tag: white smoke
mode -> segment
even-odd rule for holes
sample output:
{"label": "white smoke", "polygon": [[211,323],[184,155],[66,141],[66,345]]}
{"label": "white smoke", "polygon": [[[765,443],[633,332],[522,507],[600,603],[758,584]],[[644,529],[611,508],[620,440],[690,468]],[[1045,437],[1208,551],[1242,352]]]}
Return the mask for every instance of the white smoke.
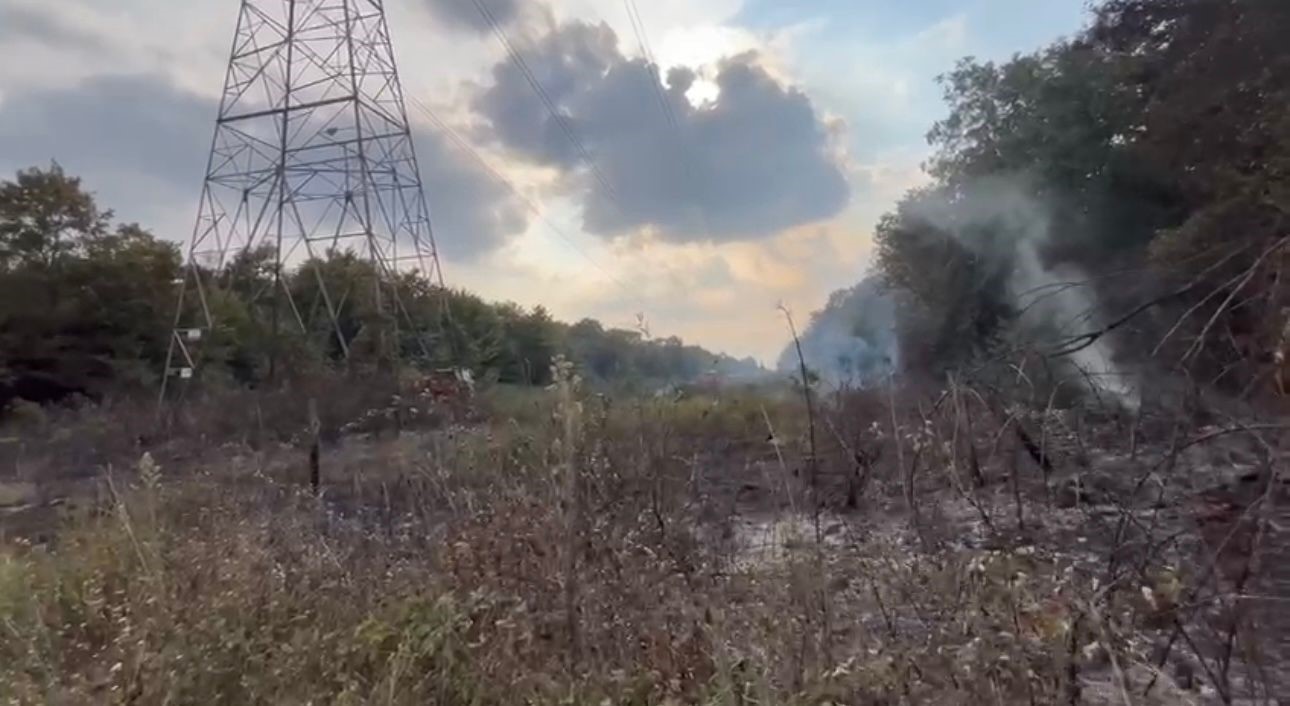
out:
{"label": "white smoke", "polygon": [[[800,338],[803,356],[809,369],[820,377],[821,382],[832,388],[864,387],[885,379],[896,370],[899,362],[899,349],[896,336],[894,307],[876,278],[867,278],[854,288],[834,293],[823,310],[815,313]],[[777,367],[781,373],[797,374],[799,363],[795,346],[791,342],[781,355]]]}
{"label": "white smoke", "polygon": [[[1023,240],[1018,243],[1011,283],[1015,304],[1023,311],[1022,324],[1041,321],[1056,339],[1050,345],[1060,346],[1063,341],[1075,339],[1103,325],[1101,309],[1086,273],[1074,267],[1044,268],[1035,241]],[[1140,397],[1127,372],[1116,365],[1111,339],[1104,336],[1087,343],[1071,344],[1068,359],[1094,391],[1107,396],[1130,409],[1136,409],[1140,403]]]}
{"label": "white smoke", "polygon": [[[903,216],[921,221],[959,241],[989,276],[1006,283],[1006,295],[1019,317],[1014,333],[1033,348],[1048,352],[1070,350],[1063,358],[1073,369],[1071,377],[1101,397],[1134,410],[1139,404],[1139,394],[1131,377],[1117,364],[1111,336],[1101,336],[1084,345],[1066,345],[1106,323],[1090,276],[1074,266],[1045,266],[1041,253],[1050,240],[1052,229],[1051,213],[1035,196],[1024,178],[989,177],[957,189],[921,193],[902,204]],[[899,358],[895,307],[877,278],[868,278],[852,289],[835,293],[825,308],[815,314],[800,338],[808,367],[830,386],[863,386],[884,380],[897,369]],[[795,375],[799,360],[791,343],[780,357],[779,371]]]}
{"label": "white smoke", "polygon": [[[1050,213],[1027,189],[1025,179],[993,177],[979,180],[947,197],[919,200],[913,213],[953,236],[988,266],[1007,268],[1008,294],[1019,313],[1021,330],[1049,348],[1060,348],[1062,343],[1098,329],[1104,322],[1103,313],[1089,275],[1073,266],[1045,267],[1040,251],[1049,241],[1052,228]],[[1128,374],[1116,363],[1112,339],[1104,335],[1083,346],[1070,346],[1074,350],[1066,357],[1091,389],[1132,409],[1139,405],[1139,395]]]}

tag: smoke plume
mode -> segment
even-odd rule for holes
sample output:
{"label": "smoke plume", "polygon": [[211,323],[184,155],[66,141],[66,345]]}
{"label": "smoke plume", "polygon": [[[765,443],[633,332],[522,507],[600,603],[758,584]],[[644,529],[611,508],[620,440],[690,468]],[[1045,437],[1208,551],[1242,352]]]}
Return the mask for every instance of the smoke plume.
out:
{"label": "smoke plume", "polygon": [[[895,371],[898,362],[899,350],[895,332],[895,308],[877,279],[870,277],[851,289],[835,292],[824,309],[814,314],[809,324],[801,334],[802,353],[809,369],[820,376],[820,380],[831,387],[863,387],[881,381]],[[795,374],[799,365],[796,348],[790,343],[780,356],[777,367],[782,373]]]}
{"label": "smoke plume", "polygon": [[[905,200],[899,213],[903,221],[957,241],[971,256],[984,281],[1000,283],[990,294],[1007,303],[1016,315],[1009,336],[1032,350],[1057,351],[1067,342],[1105,324],[1100,304],[1088,274],[1071,265],[1055,266],[1045,262],[1043,255],[1052,235],[1051,214],[1024,178],[991,177],[960,186],[916,193]],[[835,293],[825,308],[815,314],[802,335],[803,354],[809,367],[830,385],[866,386],[879,382],[897,368],[900,350],[896,331],[896,309],[891,296],[873,276],[851,289]],[[1097,394],[1136,408],[1139,395],[1126,373],[1116,364],[1112,338],[1103,336],[1085,346],[1073,346],[1066,358],[1074,378]],[[798,356],[791,344],[780,357],[779,370],[790,373],[796,370]],[[976,296],[966,291],[950,296]],[[921,263],[932,268],[940,263]]]}
{"label": "smoke plume", "polygon": [[[936,193],[915,202],[913,213],[957,240],[972,253],[987,270],[1003,274],[1008,288],[1006,295],[1019,315],[1016,334],[1042,349],[1057,350],[1062,343],[1104,325],[1104,315],[1089,274],[1071,265],[1049,266],[1041,256],[1053,230],[1050,212],[1036,196],[1023,177],[991,177],[951,190]],[[1137,407],[1139,397],[1127,373],[1116,364],[1112,338],[1103,336],[1086,346],[1078,347],[1066,357],[1095,393],[1112,397],[1127,406]]]}

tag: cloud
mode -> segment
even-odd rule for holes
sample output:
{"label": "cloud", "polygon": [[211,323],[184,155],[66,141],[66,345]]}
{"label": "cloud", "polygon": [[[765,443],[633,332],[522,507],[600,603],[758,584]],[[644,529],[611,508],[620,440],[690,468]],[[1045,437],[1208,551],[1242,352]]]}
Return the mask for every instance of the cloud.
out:
{"label": "cloud", "polygon": [[[7,172],[56,160],[99,192],[103,206],[115,208],[125,220],[138,220],[175,240],[186,237],[197,199],[218,106],[213,99],[178,88],[167,78],[149,74],[95,77],[68,88],[27,89],[8,95],[0,109],[0,168]],[[450,147],[438,133],[419,131],[416,139],[422,175],[442,251],[450,258],[474,258],[497,247],[527,227],[526,212],[514,196],[473,161]]]}
{"label": "cloud", "polygon": [[[489,31],[490,24],[476,5],[475,0],[425,0],[425,5],[433,16],[449,27],[475,31],[481,33]],[[504,26],[510,24],[519,16],[521,0],[480,0],[498,23]]]}
{"label": "cloud", "polygon": [[527,229],[529,213],[518,197],[506,186],[495,179],[475,161],[448,143],[439,132],[417,131],[416,145],[424,189],[429,202],[437,247],[444,257],[455,260],[470,260],[496,250]]}
{"label": "cloud", "polygon": [[567,186],[581,193],[585,230],[610,238],[649,229],[663,240],[724,242],[765,238],[790,227],[833,217],[847,205],[851,190],[835,150],[833,131],[805,93],[774,78],[751,53],[719,63],[713,80],[720,91],[716,100],[696,107],[685,96],[700,75],[690,69],[674,68],[664,82],[644,60],[626,58],[619,49],[617,37],[609,26],[570,21],[520,50],[526,65],[563,117],[557,121],[528,83],[522,69],[506,60],[492,68],[492,82],[476,96],[472,106],[489,124],[491,137],[518,156],[561,171]]}
{"label": "cloud", "polygon": [[963,53],[969,45],[970,36],[969,19],[967,14],[962,12],[945,18],[917,33],[913,39],[914,44],[930,48],[934,48],[941,53],[947,52],[957,55]]}
{"label": "cloud", "polygon": [[103,50],[106,46],[100,36],[81,27],[52,12],[47,7],[13,4],[0,8],[0,41],[11,40],[21,40],[62,47],[74,47],[84,50]]}
{"label": "cloud", "polygon": [[166,227],[165,235],[175,240],[182,237],[175,213],[178,200],[194,205],[217,108],[214,101],[176,88],[168,79],[153,75],[123,75],[94,78],[68,88],[26,88],[9,95],[0,110],[0,166],[8,172],[57,160],[71,172],[86,178],[87,186],[99,192],[102,206],[116,208],[123,219],[140,221],[151,227]]}

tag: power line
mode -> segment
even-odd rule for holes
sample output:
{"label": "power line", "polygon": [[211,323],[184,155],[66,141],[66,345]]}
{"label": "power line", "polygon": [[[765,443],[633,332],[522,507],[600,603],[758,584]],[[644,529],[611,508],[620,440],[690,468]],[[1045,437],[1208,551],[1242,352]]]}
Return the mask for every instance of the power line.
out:
{"label": "power line", "polygon": [[[624,6],[639,46],[648,63],[645,69],[646,80],[660,105],[665,119],[671,130],[689,184],[695,195],[695,203],[705,237],[711,241],[711,225],[709,216],[703,202],[703,196],[698,175],[687,146],[685,137],[675,110],[663,89],[661,83],[662,69],[653,51],[645,24],[635,0],[624,0]],[[656,70],[660,80],[655,79]]]}
{"label": "power line", "polygon": [[647,71],[649,79],[649,84],[658,100],[666,119],[671,127],[679,134],[679,121],[659,82],[654,78],[653,70],[657,70],[661,76],[662,68],[655,56],[649,41],[647,31],[637,5],[634,0],[624,0],[624,5],[635,36],[642,52],[648,62]]}
{"label": "power line", "polygon": [[472,0],[503,47],[541,101],[558,126],[573,146],[610,199],[621,209],[621,203],[618,202],[616,190],[604,174],[592,156],[549,94],[541,84],[529,65],[506,34],[501,24],[482,0]]}

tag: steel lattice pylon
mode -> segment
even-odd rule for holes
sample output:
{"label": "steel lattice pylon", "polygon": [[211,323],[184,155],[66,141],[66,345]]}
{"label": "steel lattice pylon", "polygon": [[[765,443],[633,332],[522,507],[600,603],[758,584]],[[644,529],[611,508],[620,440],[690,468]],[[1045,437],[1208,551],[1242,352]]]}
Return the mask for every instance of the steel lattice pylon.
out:
{"label": "steel lattice pylon", "polygon": [[349,252],[372,264],[376,308],[397,328],[399,320],[411,323],[399,300],[394,273],[414,267],[442,287],[443,281],[382,0],[241,0],[240,12],[166,366],[166,379],[191,377],[199,365],[201,341],[217,324],[210,300],[236,253],[269,246],[275,255],[272,295],[275,336],[280,308],[286,324],[309,328],[302,308],[325,316],[345,357],[349,357],[352,333],[340,329],[341,316],[350,299],[346,293],[330,292],[321,275],[317,277],[317,293],[306,308],[296,301],[281,274],[287,264],[333,252]]}

